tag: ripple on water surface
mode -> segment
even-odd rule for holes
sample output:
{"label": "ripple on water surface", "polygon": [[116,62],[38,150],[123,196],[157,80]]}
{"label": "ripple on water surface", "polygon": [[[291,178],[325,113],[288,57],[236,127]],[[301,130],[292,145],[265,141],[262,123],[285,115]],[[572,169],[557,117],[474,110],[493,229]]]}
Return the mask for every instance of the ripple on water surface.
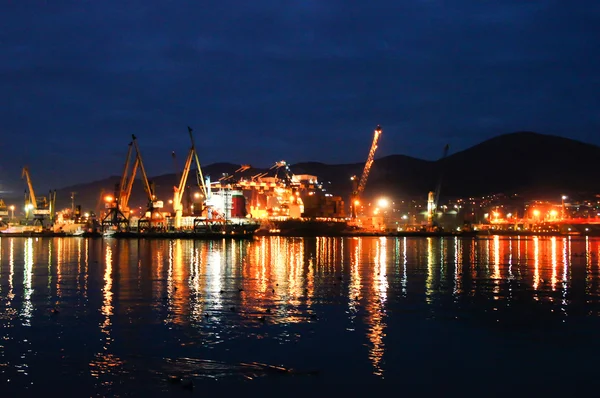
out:
{"label": "ripple on water surface", "polygon": [[[56,386],[85,395],[126,395],[196,392],[223,386],[245,389],[260,385],[336,385],[338,390],[352,392],[353,385],[395,383],[442,392],[447,386],[474,372],[505,380],[494,389],[551,385],[552,378],[540,364],[551,363],[560,368],[563,380],[582,381],[593,372],[579,359],[600,353],[595,337],[599,326],[600,266],[600,241],[592,238],[569,238],[557,237],[463,239],[455,238],[261,238],[254,241],[179,241],[64,238],[47,239],[0,237],[0,380],[4,392],[36,395]],[[486,378],[475,378],[471,385],[490,383]]]}

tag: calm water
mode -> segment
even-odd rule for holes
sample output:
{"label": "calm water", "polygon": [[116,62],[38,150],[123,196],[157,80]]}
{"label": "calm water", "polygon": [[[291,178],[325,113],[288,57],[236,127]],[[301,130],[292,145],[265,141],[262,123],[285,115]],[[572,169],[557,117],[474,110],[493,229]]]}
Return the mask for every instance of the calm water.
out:
{"label": "calm water", "polygon": [[[341,392],[358,392],[357,385],[398,384],[403,392],[431,392],[486,396],[495,392],[594,391],[596,357],[600,352],[600,279],[599,274],[600,240],[581,238],[497,238],[482,239],[392,238],[270,238],[241,242],[148,241],[70,238],[0,238],[0,396],[7,397],[66,391],[73,396],[201,395],[209,390],[270,391],[264,389],[315,386]],[[171,383],[169,376],[183,377],[183,383]],[[189,379],[195,384],[192,392],[185,388]],[[295,370],[283,373],[277,367]]]}

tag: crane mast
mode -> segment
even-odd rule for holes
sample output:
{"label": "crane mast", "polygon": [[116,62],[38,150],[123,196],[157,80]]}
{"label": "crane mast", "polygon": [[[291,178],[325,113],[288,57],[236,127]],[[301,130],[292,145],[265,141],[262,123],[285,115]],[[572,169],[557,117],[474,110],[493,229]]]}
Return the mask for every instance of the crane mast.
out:
{"label": "crane mast", "polygon": [[156,198],[153,191],[153,190],[146,173],[145,169],[136,139],[135,135],[132,134],[132,141],[135,148],[136,154],[136,160],[142,174],[142,180],[147,196],[151,204]]}
{"label": "crane mast", "polygon": [[188,126],[188,130],[190,138],[191,144],[184,166],[179,182],[178,186],[174,187],[173,204],[173,209],[175,213],[175,217],[174,224],[175,228],[180,228],[183,214],[183,208],[182,201],[185,191],[187,181],[193,160],[195,161],[196,167],[196,177],[198,186],[204,196],[205,200],[208,199],[207,190],[198,157],[192,132],[194,130]]}
{"label": "crane mast", "polygon": [[37,209],[38,205],[37,206],[37,201],[31,180],[28,168],[25,166],[22,170],[22,178],[24,178],[28,187],[29,193],[28,204],[31,204],[33,209]]}
{"label": "crane mast", "polygon": [[175,217],[174,224],[175,228],[181,228],[181,221],[183,214],[183,209],[182,200],[185,190],[185,188],[195,151],[192,145],[186,159],[183,171],[178,186],[174,187],[173,202],[173,209],[175,213]]}
{"label": "crane mast", "polygon": [[[436,228],[434,218],[438,208],[439,204],[439,200],[444,170],[442,165],[440,176],[435,191],[431,191],[428,195],[427,210],[428,224],[430,228]],[[443,151],[442,157],[439,159],[441,163],[447,157],[449,150],[449,144],[446,144]]]}
{"label": "crane mast", "polygon": [[371,168],[374,161],[375,153],[377,149],[379,139],[382,133],[381,126],[378,125],[375,130],[371,147],[360,179],[357,184],[356,176],[354,176],[350,179],[354,182],[354,185],[350,204],[351,208],[352,218],[356,218],[356,208],[359,204],[358,201],[360,196],[364,191]]}
{"label": "crane mast", "polygon": [[207,189],[205,183],[201,167],[195,147],[195,145],[192,133],[193,129],[188,126],[188,130],[190,137],[195,162],[196,166],[196,174],[198,187],[201,189],[204,199],[208,197],[207,193]]}

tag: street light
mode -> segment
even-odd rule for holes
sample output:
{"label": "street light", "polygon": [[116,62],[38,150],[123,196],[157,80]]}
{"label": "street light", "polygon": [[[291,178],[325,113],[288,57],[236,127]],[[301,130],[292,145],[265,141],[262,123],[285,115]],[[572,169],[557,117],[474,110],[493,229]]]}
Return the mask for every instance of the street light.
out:
{"label": "street light", "polygon": [[565,201],[568,197],[566,195],[562,195],[561,200],[562,198],[561,215],[561,219],[565,219],[566,214],[565,207]]}
{"label": "street light", "polygon": [[12,205],[8,208],[11,210],[11,219],[14,219],[14,213],[15,207],[16,206]]}
{"label": "street light", "polygon": [[389,205],[389,200],[385,198],[380,198],[378,201],[378,206],[382,208],[387,208]]}

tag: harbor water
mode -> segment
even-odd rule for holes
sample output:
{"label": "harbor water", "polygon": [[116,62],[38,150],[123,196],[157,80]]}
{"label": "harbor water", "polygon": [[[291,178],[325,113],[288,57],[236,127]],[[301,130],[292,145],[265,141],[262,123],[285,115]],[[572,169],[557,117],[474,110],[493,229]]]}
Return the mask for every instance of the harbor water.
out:
{"label": "harbor water", "polygon": [[297,392],[307,387],[317,394],[379,392],[394,386],[396,393],[477,396],[513,393],[595,392],[595,358],[600,352],[600,264],[600,239],[580,237],[492,237],[482,238],[299,238],[263,237],[252,240],[219,240],[215,241],[0,237],[0,396],[199,396],[208,392],[269,394],[278,391]]}

